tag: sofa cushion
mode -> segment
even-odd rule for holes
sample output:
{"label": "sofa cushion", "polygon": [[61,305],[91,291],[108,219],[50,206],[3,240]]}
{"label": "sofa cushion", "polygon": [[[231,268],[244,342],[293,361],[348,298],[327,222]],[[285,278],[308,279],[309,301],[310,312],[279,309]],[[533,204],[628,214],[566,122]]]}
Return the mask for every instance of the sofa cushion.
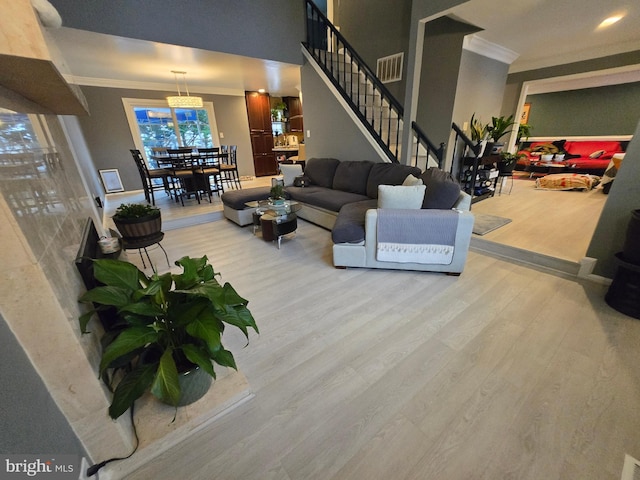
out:
{"label": "sofa cushion", "polygon": [[371,198],[377,198],[378,192],[378,185],[401,185],[409,174],[419,177],[422,171],[418,168],[405,165],[390,163],[374,163],[370,171],[367,183],[366,195]]}
{"label": "sofa cushion", "polygon": [[447,172],[435,167],[431,167],[423,173],[421,177],[426,187],[422,208],[429,209],[451,209],[458,199],[460,192],[460,186],[456,180]]}
{"label": "sofa cushion", "polygon": [[336,190],[366,195],[367,187],[367,179],[374,162],[366,161],[341,161],[336,169],[332,188]]}
{"label": "sofa cushion", "polygon": [[387,209],[420,209],[423,203],[425,194],[425,185],[406,186],[402,185],[379,185],[378,190],[378,208]]}
{"label": "sofa cushion", "polygon": [[620,152],[621,154],[624,150],[618,141],[613,141],[581,140],[579,141],[567,141],[565,144],[565,150],[572,155],[578,155],[582,157],[588,157],[593,153],[600,150],[603,150],[607,153],[600,158],[611,158],[613,154]]}
{"label": "sofa cushion", "polygon": [[332,158],[311,158],[306,162],[305,169],[305,175],[309,178],[311,183],[318,186],[332,189],[334,176],[339,163],[339,160]]}
{"label": "sofa cushion", "polygon": [[368,199],[362,201],[345,204],[340,210],[332,231],[332,239],[334,243],[359,243],[365,241],[365,217],[366,211],[377,207],[377,199]]}
{"label": "sofa cushion", "polygon": [[320,187],[315,185],[307,187],[287,187],[287,192],[293,200],[299,201],[305,203],[332,211],[339,212],[342,206],[348,203],[356,202],[368,199],[366,196],[348,192]]}
{"label": "sofa cushion", "polygon": [[262,187],[258,187],[246,189],[230,190],[222,194],[221,199],[223,204],[235,210],[241,210],[248,208],[245,203],[252,201],[265,200],[269,198],[271,186],[264,186]]}

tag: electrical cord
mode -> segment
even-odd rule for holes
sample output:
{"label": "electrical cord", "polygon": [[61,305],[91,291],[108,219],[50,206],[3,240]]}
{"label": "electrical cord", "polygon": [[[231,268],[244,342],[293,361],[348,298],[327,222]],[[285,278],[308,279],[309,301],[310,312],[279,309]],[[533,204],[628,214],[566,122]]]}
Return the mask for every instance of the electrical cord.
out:
{"label": "electrical cord", "polygon": [[136,442],[135,446],[132,452],[128,455],[124,457],[115,457],[101,462],[93,465],[87,468],[86,475],[88,477],[95,475],[98,471],[110,462],[124,460],[129,458],[137,451],[139,444],[139,440],[136,428],[134,421],[134,404],[131,404],[130,410],[131,422]]}

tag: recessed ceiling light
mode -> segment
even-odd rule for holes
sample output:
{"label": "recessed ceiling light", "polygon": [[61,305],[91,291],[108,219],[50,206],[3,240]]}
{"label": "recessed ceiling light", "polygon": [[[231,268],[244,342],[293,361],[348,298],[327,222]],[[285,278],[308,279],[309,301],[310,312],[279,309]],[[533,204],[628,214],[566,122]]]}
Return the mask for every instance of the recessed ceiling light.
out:
{"label": "recessed ceiling light", "polygon": [[266,90],[263,88],[257,90],[259,91],[257,92],[261,93],[265,93]]}
{"label": "recessed ceiling light", "polygon": [[598,27],[599,29],[608,27],[614,24],[623,18],[624,15],[617,15],[609,17],[602,22],[600,24]]}

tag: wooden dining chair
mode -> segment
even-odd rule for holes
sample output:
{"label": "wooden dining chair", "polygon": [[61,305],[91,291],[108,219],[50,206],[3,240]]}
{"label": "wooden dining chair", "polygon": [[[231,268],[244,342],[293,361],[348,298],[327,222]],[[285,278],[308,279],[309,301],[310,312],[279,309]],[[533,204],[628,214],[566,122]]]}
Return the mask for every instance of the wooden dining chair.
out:
{"label": "wooden dining chair", "polygon": [[195,157],[192,148],[179,148],[177,149],[167,149],[168,161],[168,165],[166,168],[170,170],[174,186],[173,193],[176,201],[180,201],[181,205],[184,206],[184,197],[189,198],[193,194],[200,205],[200,191],[197,184],[196,177],[196,171],[198,167],[197,155]]}
{"label": "wooden dining chair", "polygon": [[224,189],[222,184],[220,170],[220,158],[219,156],[220,150],[217,146],[212,148],[198,148],[199,164],[200,168],[198,172],[203,178],[201,182],[207,185],[209,198],[211,201],[211,195],[214,191],[219,197],[221,192],[224,193]]}
{"label": "wooden dining chair", "polygon": [[238,172],[237,161],[237,145],[230,145],[229,148],[227,160],[223,162],[220,162],[220,169],[221,181],[225,183],[230,187],[233,182],[234,188],[242,189]]}
{"label": "wooden dining chair", "polygon": [[[169,182],[170,171],[162,168],[149,170],[140,150],[132,149],[130,151],[136,164],[142,183],[146,201],[155,206],[155,201],[154,190],[165,190],[170,196],[171,194]],[[156,181],[161,180],[161,184]]]}

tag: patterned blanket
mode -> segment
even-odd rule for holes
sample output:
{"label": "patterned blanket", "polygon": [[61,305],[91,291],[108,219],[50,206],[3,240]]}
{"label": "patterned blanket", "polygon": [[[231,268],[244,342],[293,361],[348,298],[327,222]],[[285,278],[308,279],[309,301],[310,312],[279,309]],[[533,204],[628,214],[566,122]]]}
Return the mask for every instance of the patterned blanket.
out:
{"label": "patterned blanket", "polygon": [[568,190],[579,189],[590,190],[598,185],[600,181],[600,177],[594,175],[569,173],[559,173],[557,174],[549,174],[536,180],[536,188],[550,190]]}

